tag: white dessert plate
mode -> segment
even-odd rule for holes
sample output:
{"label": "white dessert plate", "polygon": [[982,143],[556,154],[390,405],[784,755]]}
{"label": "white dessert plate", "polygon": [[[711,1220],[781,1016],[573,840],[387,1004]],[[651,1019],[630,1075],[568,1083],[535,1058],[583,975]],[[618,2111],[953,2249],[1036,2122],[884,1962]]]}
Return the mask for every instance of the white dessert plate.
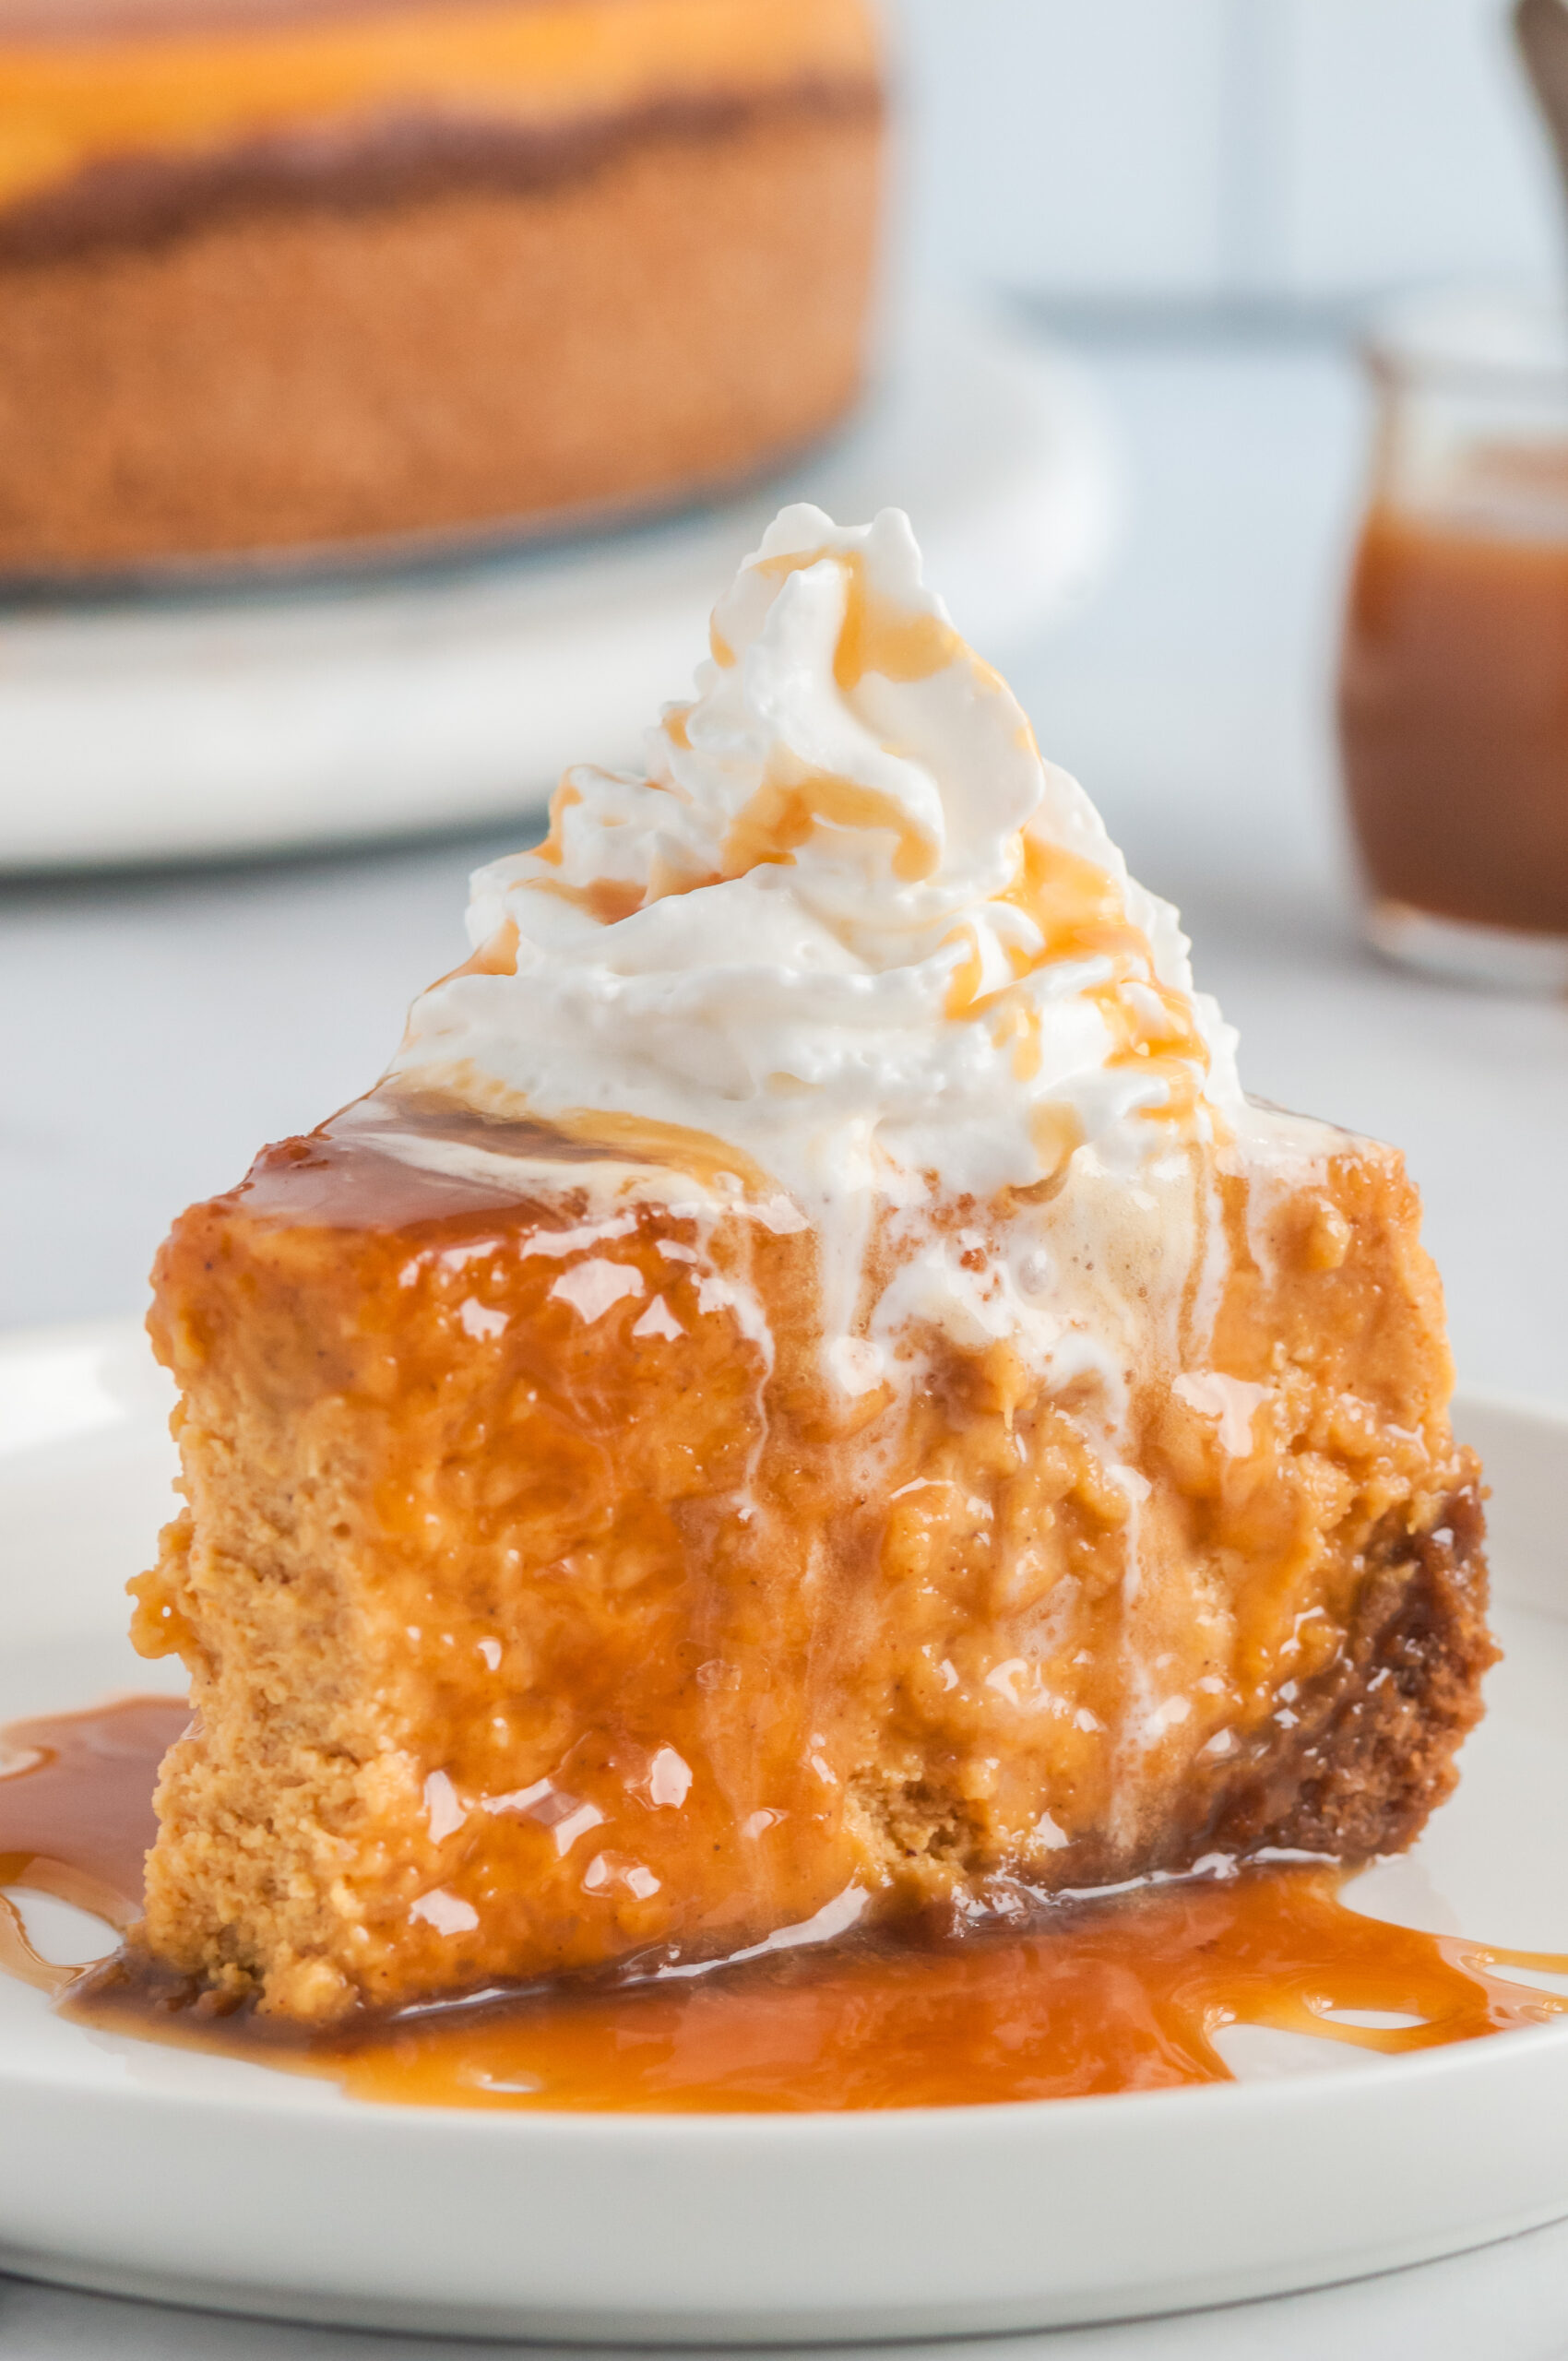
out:
{"label": "white dessert plate", "polygon": [[[1568,2021],[1396,2058],[1241,2029],[1224,2036],[1238,2084],[1058,2103],[853,2115],[677,2118],[471,2113],[356,2105],[328,2083],[76,2028],[52,2015],[39,1994],[0,1976],[0,2269],[82,2286],[297,2319],[495,2335],[678,2343],[897,2337],[1087,2321],[1283,2292],[1429,2259],[1568,2214]],[[42,1333],[0,1342],[0,1717],[66,1709],[159,1680],[125,1645],[122,1581],[145,1563],[169,1490],[165,1388],[136,1331],[117,1327]],[[1491,1676],[1488,1720],[1467,1750],[1463,1786],[1410,1857],[1370,1872],[1356,1899],[1380,1916],[1518,1948],[1568,1949],[1568,1418],[1519,1403],[1470,1399],[1458,1421],[1490,1464],[1503,1665]],[[30,1912],[38,1940],[60,1957],[83,1957],[86,1922]]]}
{"label": "white dessert plate", "polygon": [[1100,569],[1113,528],[1114,471],[1098,408],[1075,371],[1037,340],[976,314],[927,318],[904,338],[882,387],[851,430],[738,498],[635,529],[407,567],[90,600],[0,602],[0,870],[23,871],[239,854],[474,824],[535,805],[568,762],[634,759],[643,729],[688,681],[712,604],[779,504],[809,497],[845,521],[862,521],[886,504],[907,508],[960,627],[973,642],[1004,653],[1080,601]]}

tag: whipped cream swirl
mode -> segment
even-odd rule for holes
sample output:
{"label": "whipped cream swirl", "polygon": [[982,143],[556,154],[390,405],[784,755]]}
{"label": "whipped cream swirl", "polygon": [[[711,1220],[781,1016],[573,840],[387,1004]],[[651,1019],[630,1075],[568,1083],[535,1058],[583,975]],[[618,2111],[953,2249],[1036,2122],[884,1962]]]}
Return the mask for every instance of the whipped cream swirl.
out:
{"label": "whipped cream swirl", "polygon": [[909,520],[897,509],[852,529],[803,504],[782,511],[713,614],[712,658],[697,670],[695,701],[669,706],[647,739],[644,777],[574,767],[556,792],[546,843],[476,873],[468,923],[477,959],[419,1000],[393,1074],[524,1101],[537,1116],[577,1121],[610,1113],[716,1136],[773,1178],[819,1227],[868,1195],[892,1204],[1034,1184],[1085,1144],[1110,1169],[1127,1174],[1183,1134],[1206,1138],[1241,1108],[1230,1034],[1212,1003],[1195,994],[1175,911],[1136,886],[1082,788],[1039,754],[1028,722],[1005,683],[963,643],[922,576]]}

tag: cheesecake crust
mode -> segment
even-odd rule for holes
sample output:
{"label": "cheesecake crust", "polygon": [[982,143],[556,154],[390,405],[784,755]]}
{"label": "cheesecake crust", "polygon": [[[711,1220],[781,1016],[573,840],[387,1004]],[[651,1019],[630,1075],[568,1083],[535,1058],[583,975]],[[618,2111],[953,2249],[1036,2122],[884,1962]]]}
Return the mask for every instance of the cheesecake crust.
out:
{"label": "cheesecake crust", "polygon": [[1480,1473],[1472,1454],[1464,1454],[1467,1480],[1443,1502],[1436,1524],[1414,1536],[1391,1517],[1367,1550],[1368,1575],[1339,1658],[1301,1695],[1292,1742],[1258,1748],[1204,1836],[1235,1853],[1277,1846],[1355,1860],[1407,1848],[1457,1784],[1456,1750],[1481,1716],[1480,1680],[1500,1655],[1486,1620],[1488,1588]]}

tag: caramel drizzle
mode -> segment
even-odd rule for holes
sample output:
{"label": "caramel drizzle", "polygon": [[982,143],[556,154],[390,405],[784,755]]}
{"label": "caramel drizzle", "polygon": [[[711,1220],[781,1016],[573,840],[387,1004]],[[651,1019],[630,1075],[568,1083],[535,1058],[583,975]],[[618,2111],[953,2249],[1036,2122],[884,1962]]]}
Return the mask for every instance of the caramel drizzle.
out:
{"label": "caramel drizzle", "polygon": [[506,919],[468,959],[438,979],[441,984],[450,983],[464,976],[516,974],[519,943],[518,930],[514,920]]}
{"label": "caramel drizzle", "polygon": [[[550,894],[588,912],[601,925],[614,925],[640,909],[650,897],[638,884],[600,878],[579,886],[559,875],[526,878],[523,882],[530,890]],[[583,801],[581,791],[568,776],[560,782],[552,797],[548,813],[548,832],[542,842],[533,849],[532,858],[559,871],[564,862],[564,825],[566,813]],[[511,966],[505,972],[515,972],[517,939],[513,929]],[[647,782],[648,792],[661,792],[657,782]]]}
{"label": "caramel drizzle", "polygon": [[[826,561],[835,564],[846,578],[846,609],[835,652],[834,673],[837,685],[846,693],[857,687],[867,672],[875,672],[895,682],[917,682],[968,655],[985,686],[1000,687],[999,676],[972,654],[954,627],[933,613],[910,614],[880,597],[868,578],[863,551],[825,545],[801,552],[779,553],[758,562],[757,570],[780,581]],[[715,622],[709,631],[710,653],[721,670],[733,667],[736,654]]]}
{"label": "caramel drizzle", "polygon": [[1113,1045],[1107,1062],[1111,1069],[1139,1069],[1157,1075],[1166,1084],[1166,1098],[1138,1110],[1149,1119],[1186,1126],[1194,1117],[1210,1058],[1188,997],[1158,979],[1147,937],[1127,918],[1121,890],[1113,878],[1085,859],[1023,831],[1015,878],[997,898],[1019,909],[1039,931],[1039,949],[1005,946],[1013,975],[1009,981],[987,991],[976,928],[966,920],[948,939],[969,946],[950,981],[945,1013],[955,1020],[992,1014],[993,1039],[1015,1042],[1014,1071],[1021,1082],[1032,1079],[1039,1065],[1039,1014],[1016,994],[1016,986],[1048,965],[1105,957],[1112,963],[1112,976],[1084,991],[1103,1016]]}
{"label": "caramel drizzle", "polygon": [[[941,857],[938,845],[885,792],[814,769],[778,766],[731,824],[718,870],[698,876],[661,880],[647,892],[600,880],[582,887],[552,879],[529,879],[535,889],[558,893],[611,924],[656,898],[740,877],[760,865],[788,865],[819,826],[887,831],[895,835],[894,874],[909,883],[931,877]],[[909,616],[876,596],[867,580],[862,552],[818,549],[763,560],[758,569],[780,579],[830,558],[846,577],[846,610],[835,650],[834,675],[839,689],[851,691],[870,670],[899,682],[923,679],[968,652],[953,628],[933,615]],[[559,869],[564,860],[563,828],[565,813],[581,801],[580,790],[567,778],[552,800],[549,831],[535,858]],[[673,746],[687,748],[689,704],[671,707],[661,725]],[[710,647],[715,663],[732,668],[736,656],[717,623],[710,623]],[[982,677],[995,683],[996,676],[971,657]]]}
{"label": "caramel drizzle", "polygon": [[[775,771],[733,822],[723,849],[721,875],[737,877],[764,863],[789,863],[819,825],[890,832],[896,837],[893,872],[902,882],[921,882],[933,874],[940,861],[940,846],[887,793],[802,766],[796,776]],[[923,680],[967,656],[985,674],[953,627],[933,614],[907,614],[878,596],[868,579],[862,551],[820,548],[763,559],[757,569],[781,581],[826,560],[837,564],[845,582],[845,610],[834,652],[834,679],[839,690],[849,694],[870,671],[898,683]],[[716,661],[733,663],[733,656],[716,630],[712,635]]]}
{"label": "caramel drizzle", "polygon": [[732,879],[764,865],[790,865],[820,826],[893,832],[897,840],[891,862],[895,875],[904,882],[921,882],[932,874],[940,860],[940,848],[925,832],[916,827],[893,796],[825,772],[804,769],[799,777],[770,776],[735,819],[725,840],[720,878]]}

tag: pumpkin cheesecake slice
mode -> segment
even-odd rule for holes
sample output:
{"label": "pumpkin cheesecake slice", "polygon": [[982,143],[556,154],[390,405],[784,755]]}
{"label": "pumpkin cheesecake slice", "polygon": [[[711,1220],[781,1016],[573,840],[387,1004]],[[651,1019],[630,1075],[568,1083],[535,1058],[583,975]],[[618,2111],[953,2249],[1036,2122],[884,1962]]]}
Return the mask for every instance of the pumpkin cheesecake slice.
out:
{"label": "pumpkin cheesecake slice", "polygon": [[1447,1791],[1490,1658],[1477,1465],[1452,1440],[1442,1298],[1396,1153],[1243,1097],[1228,1027],[1194,985],[1174,913],[1134,884],[1081,789],[1042,760],[1013,696],[953,632],[896,511],[856,531],[800,507],[782,514],[720,606],[694,701],[665,709],[639,777],[568,773],[544,843],[475,879],[470,960],[416,1003],[402,1049],[374,1092],[309,1136],[266,1150],[239,1188],[183,1216],[159,1258],[152,1335],[177,1383],[185,1506],[138,1591],[137,1644],[188,1664],[197,1717],[164,1765],[141,1943],[170,1968],[308,2023],[589,1969],[645,1974],[907,1917],[977,1924],[1072,1891],[1285,1847],[1355,1859],[1407,1845]]}

